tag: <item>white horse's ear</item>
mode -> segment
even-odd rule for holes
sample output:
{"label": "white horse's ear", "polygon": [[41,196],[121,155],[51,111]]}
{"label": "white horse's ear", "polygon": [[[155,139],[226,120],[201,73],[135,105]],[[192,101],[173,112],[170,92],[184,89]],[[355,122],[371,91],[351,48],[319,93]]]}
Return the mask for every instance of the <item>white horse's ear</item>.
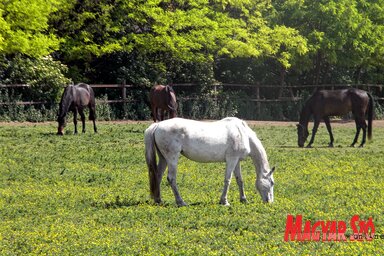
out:
{"label": "white horse's ear", "polygon": [[276,168],[274,167],[270,170],[269,175],[272,175]]}

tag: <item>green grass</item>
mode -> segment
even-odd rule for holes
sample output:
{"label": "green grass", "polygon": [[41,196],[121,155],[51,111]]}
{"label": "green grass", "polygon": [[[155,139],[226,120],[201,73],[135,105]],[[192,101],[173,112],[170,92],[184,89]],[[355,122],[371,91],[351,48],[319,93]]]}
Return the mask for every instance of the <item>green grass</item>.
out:
{"label": "green grass", "polygon": [[[229,193],[230,208],[218,204],[223,184],[224,164],[200,164],[181,158],[179,164],[178,183],[181,194],[190,207],[177,208],[170,187],[164,178],[162,185],[163,204],[159,206],[152,203],[149,196],[147,171],[144,157],[143,132],[147,125],[139,124],[99,124],[99,134],[92,134],[89,123],[87,134],[72,135],[69,131],[63,137],[55,136],[56,124],[45,124],[22,126],[0,126],[0,255],[42,254],[47,255],[144,255],[174,254],[181,255],[231,255],[280,254],[284,255],[307,254],[384,254],[384,239],[377,239],[371,242],[284,242],[285,223],[288,214],[302,214],[304,220],[337,220],[346,222],[351,234],[349,221],[355,213],[365,220],[372,215],[377,234],[384,234],[383,198],[384,186],[384,128],[374,128],[374,140],[361,149],[348,147],[354,137],[354,128],[334,127],[335,148],[326,148],[328,136],[324,127],[320,128],[313,149],[297,149],[296,127],[254,127],[268,153],[270,164],[277,167],[275,174],[275,203],[265,205],[254,188],[255,174],[250,158],[242,163],[242,167],[248,204],[240,204],[236,181],[232,182]],[[71,123],[66,130],[73,130]]]}

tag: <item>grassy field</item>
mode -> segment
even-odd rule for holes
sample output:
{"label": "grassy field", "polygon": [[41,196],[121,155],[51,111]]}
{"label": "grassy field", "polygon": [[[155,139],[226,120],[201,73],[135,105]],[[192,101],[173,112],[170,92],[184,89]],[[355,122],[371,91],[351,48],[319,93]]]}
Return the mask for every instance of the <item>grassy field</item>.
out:
{"label": "grassy field", "polygon": [[297,149],[296,126],[259,126],[253,127],[266,148],[271,166],[276,166],[275,179],[275,203],[265,205],[254,188],[255,174],[250,158],[242,164],[248,204],[240,204],[236,181],[232,182],[229,194],[230,208],[218,204],[223,184],[224,164],[197,164],[182,157],[179,164],[178,181],[180,192],[189,207],[177,208],[170,186],[163,180],[162,189],[164,205],[157,206],[149,198],[147,169],[144,158],[143,132],[148,124],[99,124],[99,134],[92,134],[89,122],[87,134],[72,135],[73,125],[68,123],[67,134],[61,137],[55,135],[56,123],[32,125],[1,125],[0,130],[0,255],[18,255],[33,254],[56,255],[247,255],[264,254],[268,255],[323,254],[384,254],[384,239],[376,239],[370,242],[284,242],[284,236],[287,214],[302,214],[305,221],[334,220],[347,222],[347,234],[351,234],[350,218],[357,214],[365,221],[372,216],[376,234],[384,234],[384,128],[374,128],[374,140],[361,149],[348,147],[354,137],[354,128],[340,126],[334,128],[335,148],[326,148],[328,136],[324,127],[320,128],[313,149]]}

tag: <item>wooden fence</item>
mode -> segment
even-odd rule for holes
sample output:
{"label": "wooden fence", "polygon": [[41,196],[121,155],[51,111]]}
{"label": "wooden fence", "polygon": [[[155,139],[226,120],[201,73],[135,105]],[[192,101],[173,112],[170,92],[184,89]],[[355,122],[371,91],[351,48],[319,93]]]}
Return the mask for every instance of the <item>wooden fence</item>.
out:
{"label": "wooden fence", "polygon": [[[293,90],[306,89],[310,89],[317,90],[318,88],[323,89],[332,89],[353,87],[363,89],[374,93],[376,101],[384,101],[384,90],[383,92],[384,85],[380,84],[332,84],[310,85],[289,85],[283,87],[279,85],[242,84],[237,84],[220,83],[212,85],[212,90],[217,91],[226,87],[231,88],[249,88],[253,90],[252,96],[247,100],[249,101],[258,103],[267,102],[295,102],[303,100],[301,97],[295,96]],[[119,99],[109,100],[97,100],[101,103],[121,103],[130,102],[133,100],[127,99],[127,89],[142,88],[142,87],[127,84],[123,83],[124,84],[90,84],[91,87],[96,89],[99,88],[116,89],[121,90],[121,96]],[[281,90],[285,90],[285,93],[280,93],[278,97],[268,99],[261,97],[260,89]],[[21,105],[40,105],[50,103],[45,101],[28,101],[22,102],[18,101],[16,102],[0,102],[0,105],[8,105],[12,104]],[[14,88],[29,87],[29,84],[0,84],[0,88]],[[182,91],[181,87],[194,87],[199,85],[192,83],[183,83],[181,84],[173,84],[174,87],[179,87]],[[196,97],[178,97],[182,100],[192,100]]]}

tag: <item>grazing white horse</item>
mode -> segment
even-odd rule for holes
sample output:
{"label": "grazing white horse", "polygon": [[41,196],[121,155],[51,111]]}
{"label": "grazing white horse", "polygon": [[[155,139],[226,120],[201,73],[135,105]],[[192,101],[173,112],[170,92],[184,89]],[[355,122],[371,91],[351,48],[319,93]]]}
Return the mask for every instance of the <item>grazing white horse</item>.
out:
{"label": "grazing white horse", "polygon": [[[198,162],[226,162],[226,167],[223,192],[221,196],[220,203],[224,205],[229,205],[227,198],[227,194],[233,171],[235,174],[239,189],[241,202],[246,202],[246,199],[240,165],[240,161],[250,155],[256,168],[256,187],[260,194],[264,202],[273,202],[273,187],[274,183],[273,176],[274,167],[271,171],[268,161],[266,152],[262,144],[255,134],[244,121],[233,117],[229,117],[219,121],[213,122],[203,122],[179,118],[175,118],[157,123],[153,123],[145,132],[145,156],[149,171],[150,191],[152,197],[156,203],[161,203],[160,185],[163,174],[168,164],[168,174],[167,178],[173,191],[178,206],[184,206],[186,205],[179,193],[176,182],[176,176],[178,160],[181,154],[191,160]],[[156,164],[156,150],[160,161]]]}

